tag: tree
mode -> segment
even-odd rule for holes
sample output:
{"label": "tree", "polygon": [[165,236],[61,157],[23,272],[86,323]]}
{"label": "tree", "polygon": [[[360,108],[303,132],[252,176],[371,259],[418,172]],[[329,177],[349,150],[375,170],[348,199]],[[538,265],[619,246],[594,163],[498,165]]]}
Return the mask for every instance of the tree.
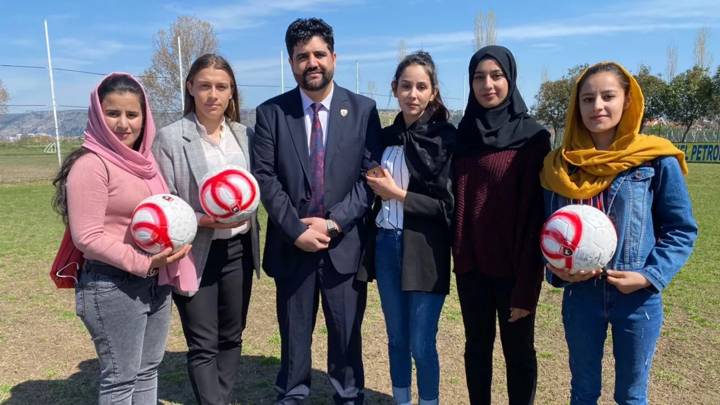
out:
{"label": "tree", "polygon": [[668,118],[680,124],[685,128],[681,142],[685,142],[686,137],[693,124],[703,118],[709,117],[716,108],[713,102],[713,81],[706,69],[699,66],[695,66],[687,71],[678,75],[669,83],[664,99]]}
{"label": "tree", "polygon": [[666,55],[667,55],[666,77],[668,82],[672,80],[675,76],[677,71],[678,56],[677,55],[677,46],[668,46]]}
{"label": "tree", "polygon": [[496,40],[495,13],[491,10],[485,15],[481,12],[478,13],[475,19],[474,30],[474,46],[476,51],[485,46],[490,45],[495,45]]}
{"label": "tree", "polygon": [[178,64],[178,37],[180,37],[183,75],[186,76],[192,62],[198,57],[206,53],[213,53],[217,51],[218,41],[212,25],[205,21],[190,16],[179,16],[167,31],[162,28],[154,37],[154,52],[151,66],[144,72],[142,81],[147,90],[150,101],[154,111],[168,113],[165,117],[170,121],[174,121],[182,115],[180,87],[180,74]]}
{"label": "tree", "polygon": [[[712,79],[712,98],[713,100],[712,105],[712,109],[710,113],[713,117],[716,123],[716,124],[720,124],[720,66],[718,66],[715,74]],[[718,138],[720,141],[720,133],[718,133]]]}
{"label": "tree", "polygon": [[656,120],[664,115],[664,97],[666,93],[666,83],[659,77],[652,74],[649,66],[645,65],[641,65],[639,70],[635,78],[640,86],[644,96],[645,102],[645,110],[640,130],[642,131],[648,121]]}
{"label": "tree", "polygon": [[1,79],[0,82],[0,114],[5,113],[7,108],[6,104],[9,98],[9,96],[5,88],[4,84]]}
{"label": "tree", "polygon": [[564,124],[566,111],[570,95],[570,91],[565,80],[547,81],[541,84],[538,94],[536,96],[536,105],[534,112],[537,119],[553,129],[553,134],[557,137],[560,133],[560,131]]}
{"label": "tree", "polygon": [[709,68],[711,63],[711,56],[708,52],[708,46],[709,28],[702,28],[698,30],[695,42],[694,50],[695,62],[695,66],[698,66],[702,68]]}
{"label": "tree", "polygon": [[407,44],[405,40],[400,40],[398,44],[397,57],[398,62],[402,61],[408,54],[408,49]]}
{"label": "tree", "polygon": [[565,123],[566,113],[573,87],[577,78],[587,67],[587,65],[578,65],[569,69],[567,74],[558,80],[552,81],[546,81],[541,84],[538,94],[536,96],[536,104],[533,110],[535,116],[539,121],[552,128],[555,140],[557,140]]}

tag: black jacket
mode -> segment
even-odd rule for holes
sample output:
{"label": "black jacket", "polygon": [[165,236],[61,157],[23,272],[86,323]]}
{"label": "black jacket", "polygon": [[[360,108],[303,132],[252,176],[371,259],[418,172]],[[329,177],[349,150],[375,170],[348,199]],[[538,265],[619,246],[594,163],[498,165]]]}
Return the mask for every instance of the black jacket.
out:
{"label": "black jacket", "polygon": [[[392,125],[382,130],[382,141],[387,146],[397,144],[403,145],[405,155],[405,160],[410,175],[406,198],[403,204],[403,234],[402,289],[406,291],[420,291],[445,294],[449,293],[451,247],[452,237],[451,228],[454,206],[451,181],[452,153],[454,147],[456,132],[455,128],[445,120],[424,116],[407,129],[400,113]],[[375,219],[382,205],[379,196],[375,201],[368,223],[368,241],[365,245],[361,270],[358,274],[358,280],[370,281],[375,278],[375,240],[377,232]]]}
{"label": "black jacket", "polygon": [[[307,227],[299,219],[306,216],[311,198],[309,153],[300,90],[296,88],[267,101],[257,107],[255,133],[252,144],[253,172],[259,184],[262,202],[268,214],[267,233],[262,266],[271,277],[283,277],[295,272],[304,258],[313,254],[305,252],[294,246],[294,241]],[[364,173],[378,157],[380,124],[374,101],[335,85],[328,118],[327,139],[325,151],[325,185],[324,203],[327,210],[325,217],[332,219],[341,226],[342,234],[331,242],[328,253],[334,267],[340,274],[355,274],[360,264],[362,245],[365,240],[365,221],[373,196],[364,179]]]}

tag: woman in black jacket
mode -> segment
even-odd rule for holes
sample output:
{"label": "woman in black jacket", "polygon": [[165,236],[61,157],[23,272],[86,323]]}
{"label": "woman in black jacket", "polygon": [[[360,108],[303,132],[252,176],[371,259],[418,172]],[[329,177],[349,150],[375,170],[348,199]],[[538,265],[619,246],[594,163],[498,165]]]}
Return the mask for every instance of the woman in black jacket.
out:
{"label": "woman in black jacket", "polygon": [[455,128],[447,121],[449,113],[443,104],[439,91],[435,64],[428,53],[416,52],[405,57],[397,67],[392,84],[392,89],[401,109],[393,124],[383,130],[382,136],[385,147],[380,166],[368,172],[368,184],[378,196],[370,223],[375,227],[375,240],[369,244],[364,262],[366,271],[377,278],[382,307],[386,322],[393,395],[398,404],[411,404],[411,357],[415,361],[420,404],[437,404],[439,392],[439,365],[436,343],[437,326],[444,300],[449,291],[451,234],[450,227],[454,205],[450,180],[451,152],[455,138]]}

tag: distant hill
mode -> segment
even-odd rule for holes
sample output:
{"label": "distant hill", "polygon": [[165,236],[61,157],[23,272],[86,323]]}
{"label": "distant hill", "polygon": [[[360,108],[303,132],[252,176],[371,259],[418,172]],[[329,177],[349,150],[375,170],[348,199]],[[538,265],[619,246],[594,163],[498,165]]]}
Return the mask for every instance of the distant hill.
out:
{"label": "distant hill", "polygon": [[[48,111],[17,113],[0,115],[0,140],[8,140],[19,134],[43,134],[54,135],[55,131],[52,112]],[[86,127],[87,119],[87,110],[64,110],[58,112],[59,130],[61,136],[70,137],[81,136]],[[179,114],[163,113],[154,115],[156,126],[160,128],[178,119]],[[242,109],[241,114],[241,123],[253,128],[255,124],[255,109]],[[383,127],[391,124],[398,110],[379,110]],[[462,115],[462,111],[453,111],[450,120],[456,126]]]}
{"label": "distant hill", "polygon": [[[6,140],[11,139],[19,134],[25,135],[30,134],[46,134],[54,136],[55,132],[53,117],[51,111],[37,111],[39,112],[17,113],[0,115],[0,140]],[[87,122],[87,110],[63,110],[58,112],[59,134],[64,137],[78,137],[82,135],[85,129]],[[179,114],[163,113],[154,115],[156,127],[160,128],[178,119]],[[246,125],[250,126],[254,126],[255,122],[255,111],[254,110],[241,110],[241,122]]]}
{"label": "distant hill", "polygon": [[[0,115],[0,139],[7,139],[18,134],[36,134],[41,133],[54,135],[55,131],[54,127],[54,123],[51,110],[35,112],[8,114]],[[59,133],[63,136],[80,136],[83,132],[85,128],[87,120],[87,110],[64,110],[58,112]]]}

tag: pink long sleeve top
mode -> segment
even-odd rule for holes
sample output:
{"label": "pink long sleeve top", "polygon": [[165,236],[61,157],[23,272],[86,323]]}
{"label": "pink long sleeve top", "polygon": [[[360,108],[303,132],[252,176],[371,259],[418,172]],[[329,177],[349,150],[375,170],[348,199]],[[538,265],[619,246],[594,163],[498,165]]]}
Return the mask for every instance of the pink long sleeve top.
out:
{"label": "pink long sleeve top", "polygon": [[150,190],[142,179],[116,166],[107,160],[103,161],[95,153],[86,153],[75,162],[67,178],[67,197],[69,224],[75,246],[84,253],[85,259],[100,261],[141,277],[146,277],[151,261],[150,256],[134,246],[130,234],[131,215],[134,209],[141,200],[151,195]]}

